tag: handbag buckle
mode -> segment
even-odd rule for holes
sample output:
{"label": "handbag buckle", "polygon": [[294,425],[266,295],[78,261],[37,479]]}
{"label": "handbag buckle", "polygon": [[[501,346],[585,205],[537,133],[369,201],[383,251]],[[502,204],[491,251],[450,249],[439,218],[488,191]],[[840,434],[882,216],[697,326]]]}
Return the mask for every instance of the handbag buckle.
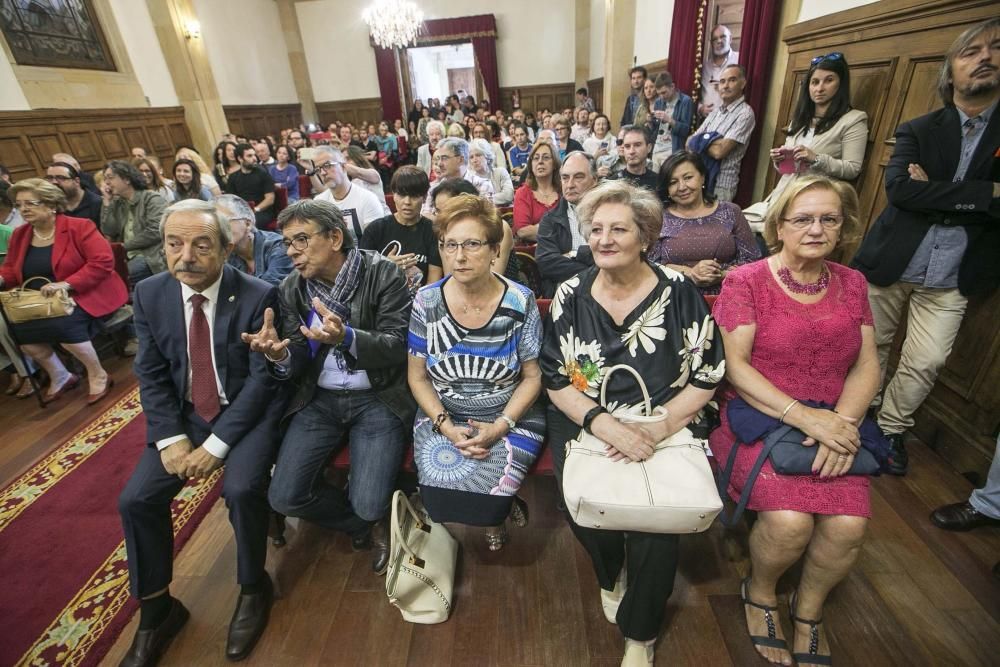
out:
{"label": "handbag buckle", "polygon": [[423,569],[426,564],[425,560],[414,556],[410,556],[408,560],[410,564],[418,568]]}
{"label": "handbag buckle", "polygon": [[416,527],[420,530],[426,533],[431,533],[431,527],[427,522],[419,521]]}

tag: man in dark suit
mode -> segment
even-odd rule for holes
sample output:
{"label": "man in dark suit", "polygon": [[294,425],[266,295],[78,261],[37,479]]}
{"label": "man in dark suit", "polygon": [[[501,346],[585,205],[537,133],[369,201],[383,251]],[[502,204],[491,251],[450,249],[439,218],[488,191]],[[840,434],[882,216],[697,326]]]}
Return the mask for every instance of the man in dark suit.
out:
{"label": "man in dark suit", "polygon": [[134,296],[135,322],[139,343],[134,369],[139,381],[142,406],[147,420],[147,447],[119,500],[128,556],[131,591],[141,602],[140,626],[122,666],[154,665],[190,615],[183,605],[169,594],[173,548],[170,502],[189,478],[205,477],[225,464],[223,491],[237,543],[237,578],[242,590],[229,628],[226,655],[231,661],[246,658],[266,626],[274,589],[265,568],[268,517],[267,484],[279,441],[277,426],[285,405],[281,385],[268,374],[266,359],[240,341],[240,333],[261,329],[268,308],[272,317],[278,303],[276,287],[226,266],[226,257],[233,248],[230,225],[219,217],[211,203],[187,199],[168,208],[161,227],[168,270],[138,284]]}
{"label": "man in dark suit", "polygon": [[931,390],[950,352],[963,318],[969,295],[990,293],[1000,282],[1000,190],[994,156],[1000,143],[1000,19],[992,19],[967,29],[948,49],[939,78],[938,91],[946,107],[902,124],[896,131],[896,146],[885,172],[888,204],[863,242],[852,263],[867,276],[882,375],[905,306],[909,306],[908,329],[895,375],[885,388],[878,423],[893,445],[892,473],[905,474],[909,460],[903,445],[903,433],[914,425],[913,416]]}

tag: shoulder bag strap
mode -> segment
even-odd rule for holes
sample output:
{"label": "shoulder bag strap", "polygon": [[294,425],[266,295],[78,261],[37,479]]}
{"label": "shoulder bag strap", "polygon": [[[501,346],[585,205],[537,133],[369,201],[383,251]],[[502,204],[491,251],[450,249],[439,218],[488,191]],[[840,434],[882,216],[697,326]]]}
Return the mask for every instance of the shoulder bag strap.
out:
{"label": "shoulder bag strap", "polygon": [[[726,516],[725,506],[719,516],[721,521],[725,526],[730,528],[734,527],[744,512],[759,473],[773,448],[780,440],[780,436],[792,427],[786,425],[776,430],[765,439],[763,448],[748,475],[743,487],[737,506],[730,516]],[[742,442],[736,439],[730,451],[725,468],[719,476],[718,481],[719,494],[724,504],[728,494],[728,486],[733,470],[737,453]]]}

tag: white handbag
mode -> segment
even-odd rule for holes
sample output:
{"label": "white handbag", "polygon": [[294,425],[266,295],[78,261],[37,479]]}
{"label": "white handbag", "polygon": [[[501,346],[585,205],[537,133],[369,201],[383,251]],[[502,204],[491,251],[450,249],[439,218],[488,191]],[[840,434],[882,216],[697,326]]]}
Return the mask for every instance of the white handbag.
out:
{"label": "white handbag", "polygon": [[[577,439],[568,442],[563,475],[563,491],[565,503],[574,522],[582,527],[655,533],[695,533],[707,530],[723,507],[708,460],[705,441],[694,437],[687,427],[657,444],[653,456],[642,462],[613,461],[607,456],[605,442],[582,429]],[[606,391],[611,376],[620,369],[631,372],[640,385],[644,397],[643,414],[637,415],[618,410],[613,415],[625,423],[653,423],[665,420],[669,414],[663,406],[652,410],[649,393],[640,375],[630,366],[622,364],[609,369],[603,379],[600,397],[601,405],[606,405]]]}
{"label": "white handbag", "polygon": [[458,544],[443,525],[432,522],[425,512],[416,511],[403,492],[398,490],[393,495],[391,518],[390,562],[386,576],[386,590],[390,603],[398,608],[406,621],[422,624],[434,624],[446,621],[452,609],[452,604]]}

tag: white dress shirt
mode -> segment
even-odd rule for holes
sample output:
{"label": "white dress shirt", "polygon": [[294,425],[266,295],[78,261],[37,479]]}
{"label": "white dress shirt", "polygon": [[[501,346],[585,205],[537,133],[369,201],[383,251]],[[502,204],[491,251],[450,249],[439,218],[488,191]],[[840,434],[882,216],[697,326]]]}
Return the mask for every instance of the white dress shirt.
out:
{"label": "white dress shirt", "polygon": [[[217,303],[222,277],[221,273],[219,278],[210,286],[200,293],[207,299],[201,306],[208,323],[210,339],[214,342],[214,323]],[[230,447],[215,435],[211,434],[202,445],[204,449],[217,458],[224,459],[228,454]],[[182,283],[181,290],[184,305],[185,333],[189,332],[194,311],[194,307],[190,300],[191,296],[198,293],[190,287]],[[212,364],[221,406],[229,405],[218,372],[215,356],[214,345],[210,349],[212,357]],[[191,384],[192,380],[190,342],[187,343],[187,353],[188,357],[186,385],[184,392],[185,401],[191,402]],[[188,437],[184,433],[156,441],[156,447],[161,451],[167,447]]]}

